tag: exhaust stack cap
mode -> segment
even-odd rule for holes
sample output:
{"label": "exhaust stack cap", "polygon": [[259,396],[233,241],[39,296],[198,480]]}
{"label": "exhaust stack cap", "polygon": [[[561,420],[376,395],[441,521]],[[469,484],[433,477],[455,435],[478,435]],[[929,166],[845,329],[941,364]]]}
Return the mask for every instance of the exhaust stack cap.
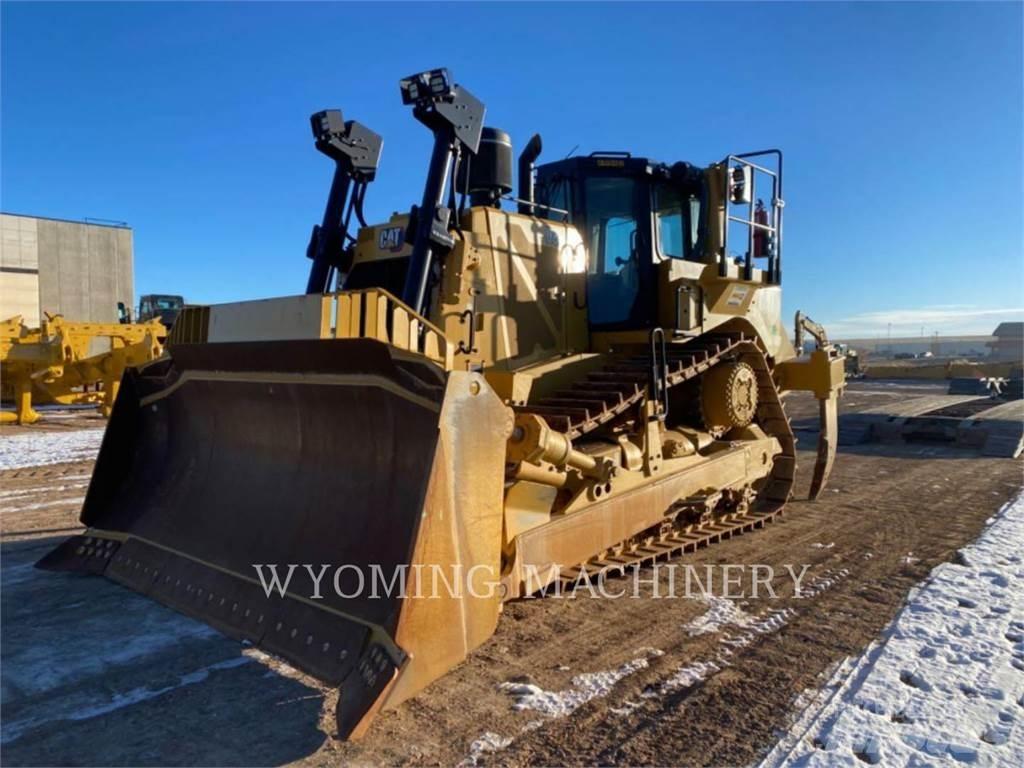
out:
{"label": "exhaust stack cap", "polygon": [[534,163],[541,153],[542,149],[542,142],[540,134],[534,134],[525,147],[519,158],[519,194],[520,202],[518,208],[520,214],[531,216],[535,214]]}

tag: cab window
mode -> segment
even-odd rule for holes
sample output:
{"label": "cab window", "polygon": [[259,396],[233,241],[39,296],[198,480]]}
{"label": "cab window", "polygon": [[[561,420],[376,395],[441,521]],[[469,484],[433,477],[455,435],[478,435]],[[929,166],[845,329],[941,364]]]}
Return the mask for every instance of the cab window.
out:
{"label": "cab window", "polygon": [[631,178],[593,177],[585,181],[585,202],[590,262],[588,266],[588,302],[591,325],[607,325],[627,322],[633,317],[640,294],[641,266],[637,245],[637,222],[635,214],[636,182]]}
{"label": "cab window", "polygon": [[567,177],[556,176],[543,183],[538,184],[537,195],[537,216],[551,221],[564,222],[569,221],[569,216],[565,211],[570,211],[572,206],[570,181]]}
{"label": "cab window", "polygon": [[670,258],[700,260],[697,250],[697,243],[700,214],[700,201],[695,195],[682,193],[676,188],[666,185],[659,185],[654,188],[654,200],[659,259]]}

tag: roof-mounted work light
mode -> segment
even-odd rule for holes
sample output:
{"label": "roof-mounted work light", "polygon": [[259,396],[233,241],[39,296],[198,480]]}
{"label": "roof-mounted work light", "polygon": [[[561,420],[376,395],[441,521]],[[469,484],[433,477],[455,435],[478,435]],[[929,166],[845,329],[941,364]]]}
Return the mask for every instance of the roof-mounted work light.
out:
{"label": "roof-mounted work light", "polygon": [[447,69],[440,68],[410,76],[400,81],[403,104],[410,105],[414,104],[420,105],[439,100],[451,95],[453,91],[453,86]]}

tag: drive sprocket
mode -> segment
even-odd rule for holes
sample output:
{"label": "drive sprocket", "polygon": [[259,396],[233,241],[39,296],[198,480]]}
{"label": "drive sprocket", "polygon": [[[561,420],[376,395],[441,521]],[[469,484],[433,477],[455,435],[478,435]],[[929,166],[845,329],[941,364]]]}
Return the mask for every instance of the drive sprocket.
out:
{"label": "drive sprocket", "polygon": [[714,366],[701,377],[701,413],[705,427],[713,436],[720,437],[734,428],[747,426],[752,423],[757,412],[758,400],[758,386],[755,372],[749,364],[741,361],[727,361]]}

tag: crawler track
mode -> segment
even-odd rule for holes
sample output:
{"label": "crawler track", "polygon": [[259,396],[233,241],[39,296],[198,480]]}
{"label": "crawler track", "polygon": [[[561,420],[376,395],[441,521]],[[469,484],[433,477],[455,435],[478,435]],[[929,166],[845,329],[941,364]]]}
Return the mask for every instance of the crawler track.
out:
{"label": "crawler track", "polygon": [[[795,439],[772,376],[765,353],[758,339],[742,333],[707,335],[685,345],[668,347],[666,363],[666,380],[670,388],[695,379],[723,360],[733,357],[744,361],[754,369],[758,384],[758,405],[757,422],[765,432],[779,441],[782,451],[775,459],[771,473],[760,485],[755,502],[747,512],[720,517],[703,524],[681,526],[668,532],[646,537],[639,544],[622,542],[611,557],[605,552],[562,573],[563,586],[575,582],[586,572],[587,577],[622,574],[626,569],[690,552],[763,526],[781,514],[790,496],[795,478],[796,460]],[[650,358],[643,356],[622,356],[568,388],[535,404],[519,406],[515,410],[541,415],[553,428],[566,432],[572,439],[590,433],[622,417],[645,400],[650,373]]]}
{"label": "crawler track", "polygon": [[782,505],[773,511],[763,512],[750,512],[722,517],[703,524],[691,526],[679,533],[675,533],[639,546],[630,551],[608,557],[596,558],[560,573],[560,591],[567,592],[588,580],[592,582],[602,578],[623,576],[627,569],[640,567],[696,551],[747,532],[763,528],[782,513]]}
{"label": "crawler track", "polygon": [[[646,356],[623,356],[614,357],[612,362],[599,371],[592,372],[571,386],[533,404],[515,406],[517,411],[537,414],[543,417],[551,427],[567,434],[573,439],[594,431],[622,416],[644,400],[650,375],[650,359]],[[746,345],[757,344],[753,338],[740,333],[707,335],[685,345],[671,346],[667,350],[666,375],[670,387],[695,378],[726,357],[741,351]]]}

